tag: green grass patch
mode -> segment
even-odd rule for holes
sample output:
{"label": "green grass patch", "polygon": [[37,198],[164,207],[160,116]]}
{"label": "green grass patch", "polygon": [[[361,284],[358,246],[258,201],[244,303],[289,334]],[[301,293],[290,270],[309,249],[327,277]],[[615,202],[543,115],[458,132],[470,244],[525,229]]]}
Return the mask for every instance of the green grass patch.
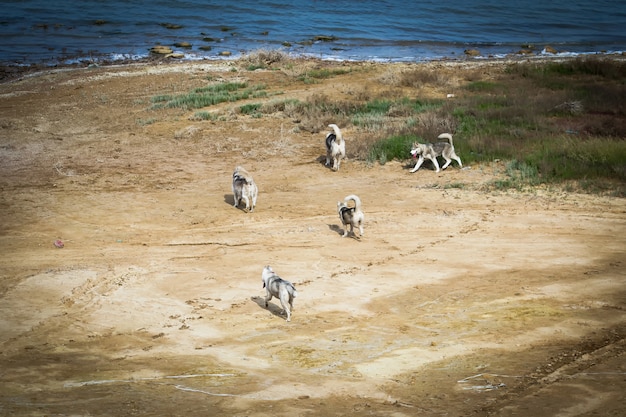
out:
{"label": "green grass patch", "polygon": [[564,136],[550,139],[542,143],[541,147],[533,152],[529,152],[524,162],[535,167],[547,179],[551,181],[574,180],[585,180],[603,178],[615,178],[626,183],[626,141],[616,141],[603,138],[595,138],[582,141],[578,138]]}
{"label": "green grass patch", "polygon": [[404,160],[410,157],[410,152],[412,145],[418,138],[413,135],[402,135],[400,136],[395,136],[375,142],[370,148],[369,153],[367,158],[368,162],[378,161],[382,166],[388,161],[396,159],[399,160]]}
{"label": "green grass patch", "polygon": [[496,83],[488,81],[475,81],[470,83],[465,87],[468,91],[470,91],[475,93],[480,92],[491,92],[496,90],[498,86]]}
{"label": "green grass patch", "polygon": [[191,109],[196,109],[210,106],[225,102],[234,102],[242,100],[267,97],[267,93],[264,85],[257,85],[250,87],[245,83],[236,83],[223,83],[197,88],[186,94],[180,95],[164,95],[156,96],[151,99],[154,108],[168,108]]}

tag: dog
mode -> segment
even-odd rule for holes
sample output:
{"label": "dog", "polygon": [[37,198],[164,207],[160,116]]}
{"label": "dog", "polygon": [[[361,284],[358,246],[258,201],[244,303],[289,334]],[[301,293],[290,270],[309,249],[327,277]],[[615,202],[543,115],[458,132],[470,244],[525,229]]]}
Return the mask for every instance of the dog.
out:
{"label": "dog", "polygon": [[[358,226],[360,233],[360,237],[362,237],[364,233],[363,227],[364,215],[360,198],[353,194],[344,197],[344,202],[337,202],[337,208],[339,217],[345,229],[342,237],[346,237],[348,234],[348,226],[350,227],[350,231],[355,237],[354,228]],[[354,207],[348,206],[348,203],[351,199],[354,203]]]}
{"label": "dog", "polygon": [[330,132],[326,135],[325,142],[327,152],[326,157],[326,161],[325,166],[329,166],[332,159],[332,168],[334,171],[338,171],[340,166],[341,160],[345,158],[345,142],[342,135],[341,131],[336,124],[331,124],[327,126],[332,128],[334,132]]}
{"label": "dog", "polygon": [[232,189],[234,197],[234,207],[238,207],[241,202],[245,203],[245,207],[248,212],[253,212],[256,205],[258,193],[258,188],[251,175],[242,166],[237,166],[233,173]]}
{"label": "dog", "polygon": [[268,308],[268,302],[274,297],[278,298],[280,301],[284,311],[286,313],[287,317],[286,321],[289,322],[291,318],[291,312],[293,309],[293,301],[298,295],[294,285],[290,282],[278,276],[269,265],[264,267],[262,274],[263,286],[266,290],[265,303],[265,307]]}
{"label": "dog", "polygon": [[449,166],[453,159],[457,161],[460,167],[462,167],[461,159],[456,155],[453,143],[452,135],[448,133],[443,133],[438,136],[438,139],[447,139],[449,142],[438,142],[434,144],[422,144],[415,142],[412,147],[411,154],[415,159],[419,156],[419,158],[414,168],[410,172],[412,173],[417,171],[425,160],[426,159],[432,160],[437,172],[441,171],[437,160],[437,156],[442,156],[446,161],[446,162],[441,169],[445,169]]}

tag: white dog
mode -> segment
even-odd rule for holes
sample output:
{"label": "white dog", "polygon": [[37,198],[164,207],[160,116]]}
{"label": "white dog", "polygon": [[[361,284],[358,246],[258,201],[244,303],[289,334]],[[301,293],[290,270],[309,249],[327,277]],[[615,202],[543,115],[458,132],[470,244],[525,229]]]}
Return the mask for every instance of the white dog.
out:
{"label": "white dog", "polygon": [[265,303],[265,307],[268,307],[268,302],[274,297],[278,298],[280,301],[284,311],[287,316],[287,320],[289,323],[291,316],[291,310],[293,310],[293,299],[297,297],[297,291],[292,283],[281,278],[275,274],[272,268],[269,265],[264,267],[262,274],[263,286],[266,290]]}
{"label": "white dog", "polygon": [[338,171],[340,165],[341,159],[345,158],[345,142],[343,138],[342,134],[339,128],[336,124],[331,124],[327,126],[332,128],[334,132],[329,132],[326,136],[325,143],[327,152],[325,165],[329,166],[332,159],[332,168],[334,171]]}
{"label": "white dog", "polygon": [[[350,233],[356,236],[354,233],[354,228],[358,226],[360,233],[360,237],[362,237],[364,233],[363,229],[364,215],[361,206],[361,201],[359,197],[353,194],[344,197],[344,202],[337,202],[337,208],[339,217],[345,229],[344,233],[342,237],[346,237],[348,234],[348,225],[350,228]],[[354,207],[348,206],[348,203],[351,199],[354,203]]]}
{"label": "white dog", "polygon": [[410,172],[412,173],[417,171],[421,166],[425,159],[432,160],[437,172],[441,171],[437,160],[437,156],[441,156],[447,161],[441,169],[446,169],[454,158],[462,168],[461,159],[456,155],[453,143],[452,135],[448,133],[443,133],[438,136],[438,139],[447,139],[449,142],[438,142],[434,144],[420,144],[416,142],[413,145],[411,152],[412,158],[419,158],[414,168]]}
{"label": "white dog", "polygon": [[241,166],[237,166],[233,173],[232,189],[234,197],[234,207],[238,207],[240,202],[244,202],[246,210],[250,212],[254,210],[257,201],[258,189],[251,175]]}

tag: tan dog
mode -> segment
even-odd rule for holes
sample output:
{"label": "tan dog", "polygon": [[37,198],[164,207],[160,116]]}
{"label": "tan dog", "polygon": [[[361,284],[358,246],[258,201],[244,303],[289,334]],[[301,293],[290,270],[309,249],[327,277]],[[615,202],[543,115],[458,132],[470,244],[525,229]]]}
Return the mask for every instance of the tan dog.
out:
{"label": "tan dog", "polygon": [[329,132],[326,137],[325,142],[327,152],[325,165],[329,166],[332,159],[332,169],[338,172],[341,161],[341,159],[345,158],[345,142],[342,135],[341,131],[336,124],[331,124],[327,126],[332,128],[334,132]]}
{"label": "tan dog", "polygon": [[410,154],[415,158],[419,158],[414,168],[410,172],[412,173],[417,171],[421,166],[425,159],[432,160],[437,172],[441,171],[437,160],[437,156],[441,156],[447,161],[441,169],[446,169],[454,158],[462,168],[461,159],[456,155],[453,143],[452,135],[448,133],[443,133],[438,136],[438,139],[447,139],[449,142],[438,142],[434,144],[420,144],[416,142],[414,143]]}
{"label": "tan dog", "polygon": [[258,189],[251,175],[241,166],[237,166],[234,171],[233,174],[232,188],[234,197],[234,207],[238,207],[241,202],[245,202],[245,209],[250,212],[254,210],[257,201]]}
{"label": "tan dog", "polygon": [[[337,208],[339,217],[345,229],[344,233],[341,237],[346,237],[348,234],[348,226],[350,227],[350,231],[355,237],[354,228],[358,226],[360,233],[360,237],[362,237],[364,233],[363,229],[364,215],[361,206],[362,206],[360,198],[353,194],[344,197],[344,202],[337,202]],[[351,199],[354,203],[354,207],[348,206],[348,203]]]}

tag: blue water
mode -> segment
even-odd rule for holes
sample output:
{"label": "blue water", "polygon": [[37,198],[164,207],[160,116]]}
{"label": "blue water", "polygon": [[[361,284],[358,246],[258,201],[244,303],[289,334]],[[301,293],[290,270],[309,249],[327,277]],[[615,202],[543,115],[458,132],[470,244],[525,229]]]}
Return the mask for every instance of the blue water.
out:
{"label": "blue water", "polygon": [[[393,61],[419,61],[432,59],[461,57],[465,49],[478,49],[483,56],[502,56],[515,53],[527,45],[534,45],[536,55],[548,44],[564,54],[607,53],[626,51],[626,2],[619,0],[578,1],[574,0],[535,1],[469,0],[462,1],[428,0],[413,1],[347,0],[241,0],[237,1],[167,0],[0,0],[0,64],[56,63],[97,60],[136,59],[148,56],[150,47],[159,44],[171,46],[178,42],[189,42],[193,46],[188,49],[174,47],[175,52],[184,52],[187,59],[220,59],[220,53],[227,51],[235,58],[244,53],[262,49],[279,49],[294,55],[306,55],[330,59]],[[315,41],[315,36],[333,36],[333,41]],[[182,25],[181,29],[167,29],[163,23]]]}

